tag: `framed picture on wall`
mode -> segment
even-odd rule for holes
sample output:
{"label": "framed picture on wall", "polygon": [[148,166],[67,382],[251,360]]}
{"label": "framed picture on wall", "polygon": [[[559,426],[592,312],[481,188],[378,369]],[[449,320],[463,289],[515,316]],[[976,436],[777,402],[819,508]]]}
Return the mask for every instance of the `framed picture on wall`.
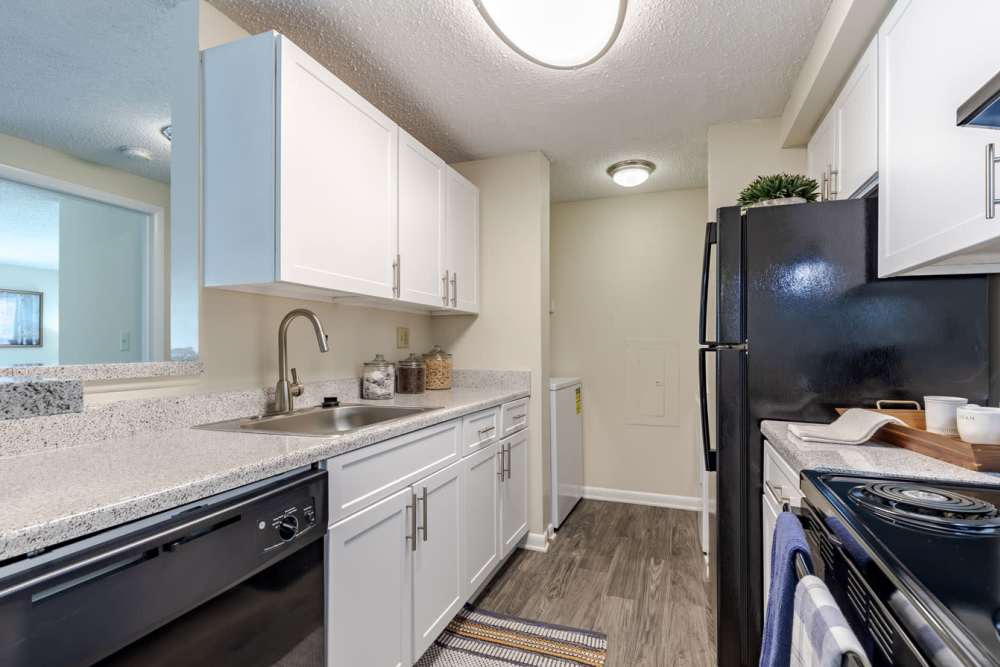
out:
{"label": "framed picture on wall", "polygon": [[42,347],[42,312],[43,292],[4,289],[0,288],[0,347]]}

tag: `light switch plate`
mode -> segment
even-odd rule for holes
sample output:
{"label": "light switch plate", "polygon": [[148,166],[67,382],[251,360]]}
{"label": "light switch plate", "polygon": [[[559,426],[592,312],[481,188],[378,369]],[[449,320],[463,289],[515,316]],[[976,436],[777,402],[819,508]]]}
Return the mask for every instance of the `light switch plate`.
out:
{"label": "light switch plate", "polygon": [[409,327],[396,327],[396,347],[399,349],[409,348]]}

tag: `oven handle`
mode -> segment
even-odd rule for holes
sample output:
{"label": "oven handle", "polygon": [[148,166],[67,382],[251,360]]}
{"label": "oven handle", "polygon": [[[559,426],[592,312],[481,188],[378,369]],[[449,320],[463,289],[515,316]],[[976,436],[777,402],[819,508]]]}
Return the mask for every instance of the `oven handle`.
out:
{"label": "oven handle", "polygon": [[147,536],[70,563],[64,566],[38,575],[0,590],[0,600],[23,591],[102,563],[109,560],[121,558],[130,552],[138,550],[145,551],[169,544],[188,536],[198,528],[207,525],[212,525],[237,510],[241,510],[254,503],[312,481],[314,477],[325,477],[327,471],[311,471],[307,476],[290,479],[285,483],[231,504],[227,504],[208,514],[168,529],[162,530]]}

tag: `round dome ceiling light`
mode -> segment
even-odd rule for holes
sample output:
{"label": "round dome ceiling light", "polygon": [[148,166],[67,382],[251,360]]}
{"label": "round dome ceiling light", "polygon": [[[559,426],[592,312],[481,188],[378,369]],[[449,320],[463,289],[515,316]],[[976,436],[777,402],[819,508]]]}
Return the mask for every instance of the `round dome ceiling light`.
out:
{"label": "round dome ceiling light", "polygon": [[151,161],[153,156],[150,150],[141,147],[129,146],[122,146],[117,149],[122,155],[130,159],[147,161]]}
{"label": "round dome ceiling light", "polygon": [[555,69],[578,69],[593,63],[606,53],[619,35],[624,20],[627,0],[514,0],[473,0],[486,21],[502,40],[515,51],[536,64]]}
{"label": "round dome ceiling light", "polygon": [[607,170],[608,174],[617,185],[624,187],[635,187],[647,181],[651,174],[656,168],[655,164],[647,160],[639,159],[632,159],[613,163]]}

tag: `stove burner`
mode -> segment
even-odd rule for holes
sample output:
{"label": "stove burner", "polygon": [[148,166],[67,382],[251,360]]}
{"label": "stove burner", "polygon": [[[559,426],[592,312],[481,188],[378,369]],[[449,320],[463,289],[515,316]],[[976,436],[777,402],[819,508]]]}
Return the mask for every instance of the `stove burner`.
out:
{"label": "stove burner", "polygon": [[993,533],[1000,529],[1000,510],[989,502],[944,489],[902,482],[878,482],[856,486],[850,490],[849,495],[853,501],[884,519],[918,528],[954,533]]}

